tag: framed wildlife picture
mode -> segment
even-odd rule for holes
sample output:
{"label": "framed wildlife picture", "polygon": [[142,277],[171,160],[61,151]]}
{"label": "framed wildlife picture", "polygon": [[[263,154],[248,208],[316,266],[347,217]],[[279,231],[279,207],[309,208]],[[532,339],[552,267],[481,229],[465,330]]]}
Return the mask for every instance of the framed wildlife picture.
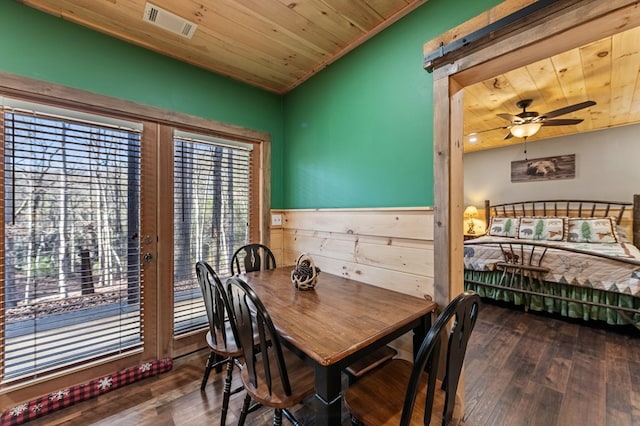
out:
{"label": "framed wildlife picture", "polygon": [[551,180],[575,178],[575,154],[568,154],[559,156],[531,159],[511,162],[511,182],[521,182],[537,180]]}

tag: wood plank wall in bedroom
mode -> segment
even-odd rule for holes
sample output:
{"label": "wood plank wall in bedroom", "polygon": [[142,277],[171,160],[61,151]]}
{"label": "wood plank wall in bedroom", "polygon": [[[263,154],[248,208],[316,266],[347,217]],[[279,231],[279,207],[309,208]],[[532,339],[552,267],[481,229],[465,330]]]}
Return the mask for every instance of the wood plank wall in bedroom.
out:
{"label": "wood plank wall in bedroom", "polygon": [[[370,284],[395,290],[420,297],[434,294],[433,239],[433,208],[383,208],[379,209],[353,209],[283,210],[271,212],[282,214],[283,226],[272,226],[270,243],[278,265],[294,265],[300,253],[309,253],[320,270],[337,275],[345,276]],[[393,346],[411,356],[411,339],[400,339]],[[322,273],[317,285],[322,286]]]}

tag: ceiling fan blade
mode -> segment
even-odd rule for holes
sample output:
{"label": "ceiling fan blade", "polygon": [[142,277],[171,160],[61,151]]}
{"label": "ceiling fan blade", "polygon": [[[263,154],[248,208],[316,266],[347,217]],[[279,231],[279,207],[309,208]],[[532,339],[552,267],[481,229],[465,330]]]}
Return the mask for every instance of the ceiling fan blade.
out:
{"label": "ceiling fan blade", "polygon": [[510,131],[504,138],[504,140],[510,139],[510,138],[514,137],[512,133]]}
{"label": "ceiling fan blade", "polygon": [[586,101],[558,109],[539,116],[538,119],[539,120],[556,117],[562,115],[582,109],[592,106],[597,103],[593,101]]}
{"label": "ceiling fan blade", "polygon": [[475,134],[479,134],[497,130],[503,130],[508,128],[508,126],[503,126],[499,127],[476,131],[469,134],[470,135]]}
{"label": "ceiling fan blade", "polygon": [[552,126],[569,125],[573,125],[578,124],[585,120],[582,119],[556,119],[552,120],[543,120],[541,123],[542,126]]}
{"label": "ceiling fan blade", "polygon": [[497,114],[497,116],[506,120],[514,124],[520,124],[524,122],[525,120],[518,116],[506,113],[500,113],[502,114]]}

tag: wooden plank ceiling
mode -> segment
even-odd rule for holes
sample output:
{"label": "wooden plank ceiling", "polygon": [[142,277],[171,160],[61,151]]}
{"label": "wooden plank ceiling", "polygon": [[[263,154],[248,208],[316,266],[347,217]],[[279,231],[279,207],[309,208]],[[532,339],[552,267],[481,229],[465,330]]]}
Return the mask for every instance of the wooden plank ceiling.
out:
{"label": "wooden plank ceiling", "polygon": [[[522,111],[515,105],[519,100],[532,99],[532,104],[526,111],[535,111],[541,114],[589,100],[595,101],[597,105],[553,118],[557,119],[574,118],[585,120],[578,125],[544,126],[534,136],[527,138],[529,142],[578,133],[637,123],[640,119],[640,30],[639,27],[509,72],[465,88],[464,95],[464,151],[469,152],[494,148],[524,142],[519,138],[503,139],[510,131],[504,127],[511,124],[496,114],[505,113],[516,115]],[[470,142],[476,132],[477,142]]]}
{"label": "wooden plank ceiling", "polygon": [[228,77],[281,94],[294,88],[336,60],[426,2],[422,0],[153,0],[149,3],[198,25],[191,39],[167,31],[142,20],[147,0],[19,0],[24,4],[95,30]]}

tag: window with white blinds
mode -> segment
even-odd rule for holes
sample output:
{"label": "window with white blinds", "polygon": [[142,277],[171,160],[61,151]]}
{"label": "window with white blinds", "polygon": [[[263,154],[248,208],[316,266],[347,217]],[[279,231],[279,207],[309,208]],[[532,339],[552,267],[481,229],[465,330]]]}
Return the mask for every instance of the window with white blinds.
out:
{"label": "window with white blinds", "polygon": [[1,253],[4,270],[1,285],[4,297],[0,354],[3,381],[40,376],[46,372],[139,348],[142,344],[142,290],[139,245],[140,207],[140,123],[117,122],[100,116],[84,116],[80,120],[77,113],[33,104],[31,111],[4,105],[0,121],[4,158],[4,240]]}
{"label": "window with white blinds", "polygon": [[199,260],[205,260],[213,267],[221,278],[229,275],[230,259],[235,249],[248,241],[249,236],[251,197],[251,145],[196,135],[177,134],[174,138],[174,333],[178,334],[205,327],[207,323],[201,292],[195,276],[195,263]]}

